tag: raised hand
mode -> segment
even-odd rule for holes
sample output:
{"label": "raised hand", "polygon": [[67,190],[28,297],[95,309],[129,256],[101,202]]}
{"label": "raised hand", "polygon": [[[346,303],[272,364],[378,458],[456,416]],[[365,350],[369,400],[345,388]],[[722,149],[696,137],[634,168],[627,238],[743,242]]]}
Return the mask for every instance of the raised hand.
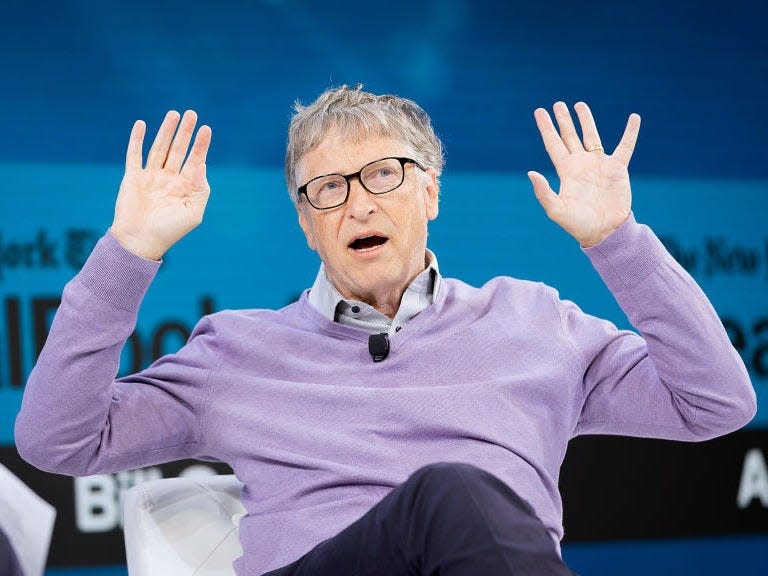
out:
{"label": "raised hand", "polygon": [[197,119],[196,112],[189,110],[181,117],[175,110],[167,113],[147,157],[146,165],[142,167],[142,148],[146,127],[143,121],[136,121],[131,132],[126,155],[126,166],[116,203],[114,221],[109,231],[127,250],[145,258],[157,260],[175,243],[201,222],[210,191],[206,176],[205,162],[212,135],[210,127],[204,125],[199,128],[190,152],[185,161]]}
{"label": "raised hand", "polygon": [[562,102],[558,102],[552,107],[560,130],[559,135],[546,109],[540,108],[533,112],[546,149],[560,179],[560,193],[554,193],[543,174],[532,171],[528,173],[536,196],[550,218],[557,223],[576,239],[582,247],[595,246],[625,221],[631,211],[631,191],[628,173],[628,167],[638,136],[640,125],[640,115],[630,114],[622,139],[611,155],[605,154],[591,113],[586,103],[580,102],[574,105],[582,131],[583,141],[578,135],[567,106]]}

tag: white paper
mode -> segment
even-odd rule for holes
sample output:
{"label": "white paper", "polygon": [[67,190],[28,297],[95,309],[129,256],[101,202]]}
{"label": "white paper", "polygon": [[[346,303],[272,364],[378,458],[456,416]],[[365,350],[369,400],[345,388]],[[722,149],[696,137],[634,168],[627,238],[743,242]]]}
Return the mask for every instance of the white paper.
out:
{"label": "white paper", "polygon": [[51,539],[56,513],[55,508],[37,495],[0,463],[0,526],[11,543],[25,576],[42,576],[44,571]]}

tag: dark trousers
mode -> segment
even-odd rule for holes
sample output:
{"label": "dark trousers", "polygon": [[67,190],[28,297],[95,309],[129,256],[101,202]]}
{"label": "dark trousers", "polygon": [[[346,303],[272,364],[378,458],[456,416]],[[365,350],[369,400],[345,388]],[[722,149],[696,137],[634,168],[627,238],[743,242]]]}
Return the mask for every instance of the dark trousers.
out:
{"label": "dark trousers", "polygon": [[528,503],[495,476],[468,464],[440,463],[421,468],[384,498],[361,518],[335,536],[322,542],[294,563],[270,572],[268,576],[526,576],[572,576],[556,551],[553,540]]}

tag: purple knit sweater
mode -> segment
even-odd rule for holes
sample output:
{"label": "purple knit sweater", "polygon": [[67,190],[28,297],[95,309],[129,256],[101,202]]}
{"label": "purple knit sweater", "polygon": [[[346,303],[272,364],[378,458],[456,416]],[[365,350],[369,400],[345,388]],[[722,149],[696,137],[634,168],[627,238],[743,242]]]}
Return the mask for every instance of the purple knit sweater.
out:
{"label": "purple knit sweater", "polygon": [[391,353],[385,362],[373,363],[367,349],[367,332],[325,320],[307,301],[307,296],[281,310],[224,311],[201,319],[188,343],[176,354],[161,358],[144,372],[115,381],[121,347],[134,327],[139,306],[159,265],[129,254],[108,234],[98,244],[82,271],[67,285],[47,343],[28,382],[16,427],[16,442],[22,457],[43,470],[72,475],[103,473],[191,457],[226,461],[245,485],[243,500],[248,512],[240,526],[244,556],[235,563],[239,574],[256,574],[288,563],[353,522],[419,467],[441,460],[472,463],[500,477],[527,500],[558,542],[563,533],[558,476],[569,439],[579,434],[608,433],[698,441],[738,429],[753,417],[757,404],[746,370],[705,295],[664,249],[652,232],[630,218],[620,229],[586,253],[642,337],[585,314],[545,285],[500,276],[479,289],[445,278],[435,302],[391,338]]}

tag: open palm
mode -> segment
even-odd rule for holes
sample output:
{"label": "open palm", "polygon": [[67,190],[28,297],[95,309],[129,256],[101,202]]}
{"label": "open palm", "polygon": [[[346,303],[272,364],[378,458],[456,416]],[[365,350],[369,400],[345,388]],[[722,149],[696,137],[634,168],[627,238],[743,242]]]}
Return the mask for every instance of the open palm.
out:
{"label": "open palm", "polygon": [[631,190],[628,172],[628,165],[635,147],[640,125],[640,117],[636,114],[630,115],[624,134],[619,144],[611,155],[605,154],[591,113],[586,104],[580,102],[574,106],[582,128],[583,142],[577,133],[567,107],[563,102],[553,105],[560,132],[556,130],[547,111],[539,107],[534,113],[538,128],[561,183],[559,193],[554,192],[543,175],[533,171],[528,173],[536,195],[549,217],[579,241],[581,246],[588,247],[599,243],[625,221],[631,211]]}
{"label": "open palm", "polygon": [[138,121],[133,125],[126,156],[126,168],[116,203],[114,221],[110,231],[125,248],[145,258],[158,259],[176,242],[201,222],[210,191],[206,176],[205,160],[211,139],[211,129],[205,125],[199,129],[191,150],[185,161],[197,118],[193,111],[187,111],[180,120],[178,112],[170,111],[163,121],[147,158],[146,166],[142,167],[142,146],[146,128],[144,122]]}

